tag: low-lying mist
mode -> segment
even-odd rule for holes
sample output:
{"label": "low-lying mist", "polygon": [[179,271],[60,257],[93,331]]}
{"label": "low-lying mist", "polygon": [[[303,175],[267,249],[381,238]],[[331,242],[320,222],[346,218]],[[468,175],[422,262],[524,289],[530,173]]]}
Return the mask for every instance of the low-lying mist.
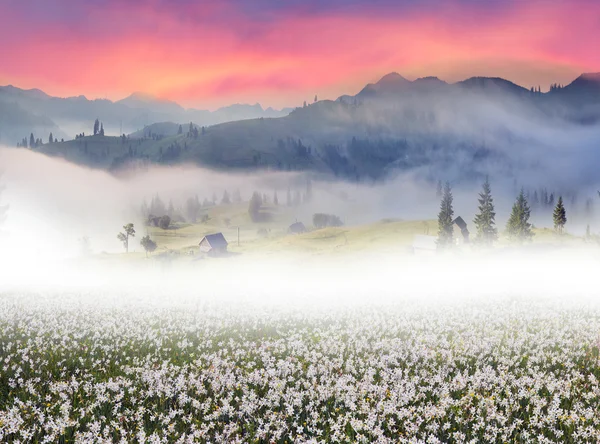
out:
{"label": "low-lying mist", "polygon": [[[400,256],[371,250],[347,255],[314,255],[299,253],[242,254],[232,258],[169,265],[153,258],[136,263],[102,261],[103,257],[123,252],[123,247],[115,235],[130,221],[138,229],[129,251],[142,252],[138,241],[145,233],[145,222],[139,208],[158,194],[165,203],[171,201],[179,209],[190,196],[198,196],[200,201],[239,190],[243,201],[239,206],[244,213],[254,191],[271,196],[277,191],[281,205],[285,206],[286,194],[305,189],[309,175],[304,174],[262,171],[249,174],[216,172],[194,166],[154,167],[124,172],[119,176],[79,166],[24,149],[1,149],[0,164],[4,172],[0,181],[6,188],[0,196],[0,205],[9,204],[8,218],[0,229],[2,283],[3,288],[102,288],[112,291],[130,290],[141,297],[152,294],[164,302],[185,295],[215,300],[283,301],[305,304],[317,304],[325,302],[348,303],[365,299],[383,301],[397,300],[399,294],[414,297],[432,297],[519,292],[589,292],[593,287],[591,280],[598,256],[591,250],[550,251],[532,256],[510,248],[498,255],[450,255],[424,259],[408,255]],[[286,210],[288,224],[302,220],[309,228],[314,213],[323,212],[338,215],[346,226],[377,223],[383,219],[435,220],[440,207],[435,184],[424,180],[415,171],[397,175],[382,183],[368,185],[329,180],[312,180],[312,200]],[[512,179],[490,176],[499,227],[502,231],[519,188]],[[477,207],[478,185],[464,182],[453,188],[455,215],[463,217],[470,226]],[[585,224],[575,216],[583,204],[581,197],[574,204],[568,230],[582,232]],[[89,237],[92,251],[98,259],[80,261],[80,238]],[[551,215],[546,213],[533,220],[540,226],[552,227]],[[189,238],[190,245],[197,245],[199,238]],[[588,188],[587,193],[596,199],[594,188]]]}

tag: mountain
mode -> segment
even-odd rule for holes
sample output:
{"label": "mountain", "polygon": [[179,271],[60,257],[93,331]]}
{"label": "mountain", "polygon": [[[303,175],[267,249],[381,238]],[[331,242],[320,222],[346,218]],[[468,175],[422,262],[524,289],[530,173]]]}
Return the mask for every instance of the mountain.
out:
{"label": "mountain", "polygon": [[[6,143],[15,144],[33,131],[36,137],[48,138],[47,130],[51,127],[55,128],[57,133],[64,134],[67,139],[81,133],[90,133],[96,117],[103,122],[106,132],[110,134],[128,133],[136,131],[156,122],[166,122],[187,123],[191,121],[200,126],[207,126],[237,120],[265,117],[278,117],[288,115],[291,109],[277,110],[270,109],[264,110],[259,104],[251,105],[236,104],[213,111],[193,109],[185,109],[177,103],[141,93],[135,93],[121,100],[114,102],[103,99],[90,100],[83,96],[63,98],[53,97],[37,89],[25,90],[9,85],[0,88],[0,103],[12,106],[18,106],[19,110],[46,120],[46,125],[28,126],[31,118],[25,118],[8,134],[2,140]],[[17,129],[23,133],[16,133]]]}
{"label": "mountain", "polygon": [[0,101],[0,144],[11,145],[15,144],[15,141],[19,142],[26,137],[28,141],[30,133],[34,133],[45,141],[47,141],[50,133],[53,133],[53,137],[62,138],[67,137],[52,120],[44,116],[40,116],[32,113],[20,107],[17,103]]}
{"label": "mountain", "polygon": [[164,113],[166,114],[171,113],[176,114],[185,112],[184,108],[172,101],[161,99],[151,95],[138,92],[136,92],[125,98],[114,103],[124,105],[132,109],[138,109],[159,113]]}
{"label": "mountain", "polygon": [[[553,162],[582,163],[582,168],[589,169],[598,163],[592,155],[590,132],[587,126],[600,116],[599,101],[592,96],[578,94],[575,102],[570,99],[577,90],[592,91],[598,83],[594,75],[582,76],[567,87],[548,93],[534,92],[503,79],[475,77],[451,85],[431,76],[410,82],[395,72],[360,90],[358,94],[342,96],[336,101],[325,100],[294,110],[284,117],[247,119],[218,124],[188,132],[189,123],[182,125],[182,134],[178,134],[179,124],[169,121],[148,126],[147,131],[137,132],[125,138],[91,136],[72,141],[43,146],[39,151],[90,166],[114,171],[132,164],[174,164],[191,163],[219,169],[268,169],[288,171],[309,170],[353,180],[379,180],[398,171],[412,171],[430,178],[480,179],[487,174],[500,174],[504,177],[515,177],[519,170],[527,167],[529,176],[537,175],[557,180],[565,177],[565,170],[557,167],[553,173],[541,170]],[[260,105],[235,106],[215,111],[229,117],[264,111]]]}

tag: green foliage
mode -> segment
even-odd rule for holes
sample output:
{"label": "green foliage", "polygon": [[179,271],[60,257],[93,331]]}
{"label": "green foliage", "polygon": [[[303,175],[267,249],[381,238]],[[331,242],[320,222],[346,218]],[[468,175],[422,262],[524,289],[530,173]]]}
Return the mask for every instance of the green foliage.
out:
{"label": "green foliage", "polygon": [[495,226],[495,214],[493,200],[489,181],[487,178],[482,187],[482,191],[479,195],[479,206],[478,208],[479,212],[474,219],[474,225],[476,226],[477,232],[476,242],[482,245],[490,246],[498,237],[497,230]]}
{"label": "green foliage", "polygon": [[164,230],[168,229],[171,223],[171,218],[167,215],[163,215],[165,216],[160,217],[158,223],[159,227]]}
{"label": "green foliage", "polygon": [[509,239],[520,243],[531,239],[535,235],[532,231],[532,226],[529,220],[531,212],[523,190],[522,188],[513,206],[512,211],[506,226],[506,232]]}
{"label": "green foliage", "polygon": [[223,194],[222,201],[221,199],[221,204],[222,204],[226,205],[231,203],[231,200],[229,196],[229,194],[226,189]]}
{"label": "green foliage", "polygon": [[156,242],[154,242],[148,234],[141,239],[140,243],[141,245],[144,249],[146,253],[146,257],[147,256],[149,252],[150,254],[156,250],[157,246]]}
{"label": "green foliage", "polygon": [[313,224],[315,228],[336,227],[342,226],[343,224],[341,220],[338,216],[332,214],[316,213],[313,216]]}
{"label": "green foliage", "polygon": [[453,222],[454,218],[453,203],[453,198],[450,183],[447,181],[444,187],[440,209],[438,216],[438,241],[437,245],[439,249],[450,248],[453,246]]}
{"label": "green foliage", "polygon": [[553,215],[554,228],[557,233],[563,234],[565,225],[567,221],[566,212],[563,202],[562,196],[559,196],[557,204],[554,210]]}
{"label": "green foliage", "polygon": [[127,254],[128,252],[129,240],[130,237],[135,237],[135,232],[134,225],[133,223],[129,223],[123,226],[124,232],[120,232],[117,236],[118,239],[122,242],[124,247],[126,251]]}
{"label": "green foliage", "polygon": [[187,220],[192,223],[196,223],[201,206],[198,196],[196,195],[195,197],[191,197],[187,199],[185,207],[185,212]]}
{"label": "green foliage", "polygon": [[262,198],[260,194],[256,192],[254,192],[249,203],[249,213],[251,218],[253,222],[259,222],[261,218],[260,215],[260,211],[262,203]]}

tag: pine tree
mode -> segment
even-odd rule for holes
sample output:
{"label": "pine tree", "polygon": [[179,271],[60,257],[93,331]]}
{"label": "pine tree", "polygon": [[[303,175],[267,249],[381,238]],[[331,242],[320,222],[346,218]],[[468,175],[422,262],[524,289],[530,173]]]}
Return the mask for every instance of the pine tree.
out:
{"label": "pine tree", "polygon": [[54,140],[53,136],[52,131],[49,136],[49,142],[51,145],[54,141]]}
{"label": "pine tree", "polygon": [[443,193],[443,187],[442,182],[440,179],[437,184],[436,192],[436,196],[438,199],[442,197]]}
{"label": "pine tree", "polygon": [[96,119],[94,123],[94,125],[93,132],[94,136],[98,134],[100,126],[100,124],[99,119]]}
{"label": "pine tree", "polygon": [[222,201],[221,199],[221,204],[226,204],[226,205],[231,203],[230,196],[229,198],[229,194],[226,189],[223,194]]}
{"label": "pine tree", "polygon": [[509,238],[514,241],[521,242],[531,239],[533,237],[532,226],[529,222],[530,214],[531,212],[524,194],[523,188],[517,198],[513,206],[511,214],[507,223],[506,231]]}
{"label": "pine tree", "polygon": [[30,148],[36,147],[35,146],[35,141],[33,133],[31,133],[29,141],[29,144]]}
{"label": "pine tree", "polygon": [[[289,187],[287,189],[286,204],[288,207],[292,205],[291,191]],[[600,192],[599,193],[600,195]]]}
{"label": "pine tree", "polygon": [[104,136],[105,134],[103,124],[102,122],[100,126],[100,130],[99,132],[100,136]]}
{"label": "pine tree", "polygon": [[563,202],[562,196],[559,196],[558,201],[554,209],[553,216],[554,227],[555,231],[559,234],[563,234],[565,225],[567,221],[566,212]]}
{"label": "pine tree", "polygon": [[278,200],[277,191],[274,191],[273,200],[273,204],[276,206],[280,205],[279,204]]}
{"label": "pine tree", "polygon": [[449,248],[453,246],[453,221],[454,217],[453,204],[453,198],[451,190],[450,183],[446,182],[444,189],[438,217],[438,226],[439,228],[437,245],[439,249]]}
{"label": "pine tree", "polygon": [[256,192],[254,192],[249,203],[249,212],[252,222],[256,222],[260,221],[260,211],[262,204],[262,200],[260,194]]}
{"label": "pine tree", "polygon": [[483,245],[491,246],[493,242],[497,240],[497,230],[495,226],[495,216],[494,207],[490,184],[487,177],[486,180],[483,184],[482,191],[479,195],[479,208],[478,206],[479,213],[475,216],[474,223],[477,229],[477,242]]}
{"label": "pine tree", "polygon": [[180,135],[184,132],[183,131],[182,125],[179,125],[178,131],[178,135]]}

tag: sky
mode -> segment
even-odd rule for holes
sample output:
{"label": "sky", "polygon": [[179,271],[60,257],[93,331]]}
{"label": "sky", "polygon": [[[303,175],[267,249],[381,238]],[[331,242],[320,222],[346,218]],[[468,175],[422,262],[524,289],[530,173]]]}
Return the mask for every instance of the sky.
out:
{"label": "sky", "polygon": [[343,94],[355,94],[365,85],[394,70],[409,79],[433,75],[452,83],[473,76],[499,76],[526,87],[539,85],[546,90],[551,83],[568,83],[584,72],[600,72],[600,53],[595,42],[600,41],[600,3],[595,0],[287,0],[221,0],[205,1],[183,0],[1,0],[0,5],[0,85],[10,84],[23,88],[39,88],[49,94],[62,97],[84,95],[89,98],[121,99],[137,91],[177,102],[186,107],[210,109],[234,103],[256,103],[277,108],[300,105],[306,99],[334,99]]}

